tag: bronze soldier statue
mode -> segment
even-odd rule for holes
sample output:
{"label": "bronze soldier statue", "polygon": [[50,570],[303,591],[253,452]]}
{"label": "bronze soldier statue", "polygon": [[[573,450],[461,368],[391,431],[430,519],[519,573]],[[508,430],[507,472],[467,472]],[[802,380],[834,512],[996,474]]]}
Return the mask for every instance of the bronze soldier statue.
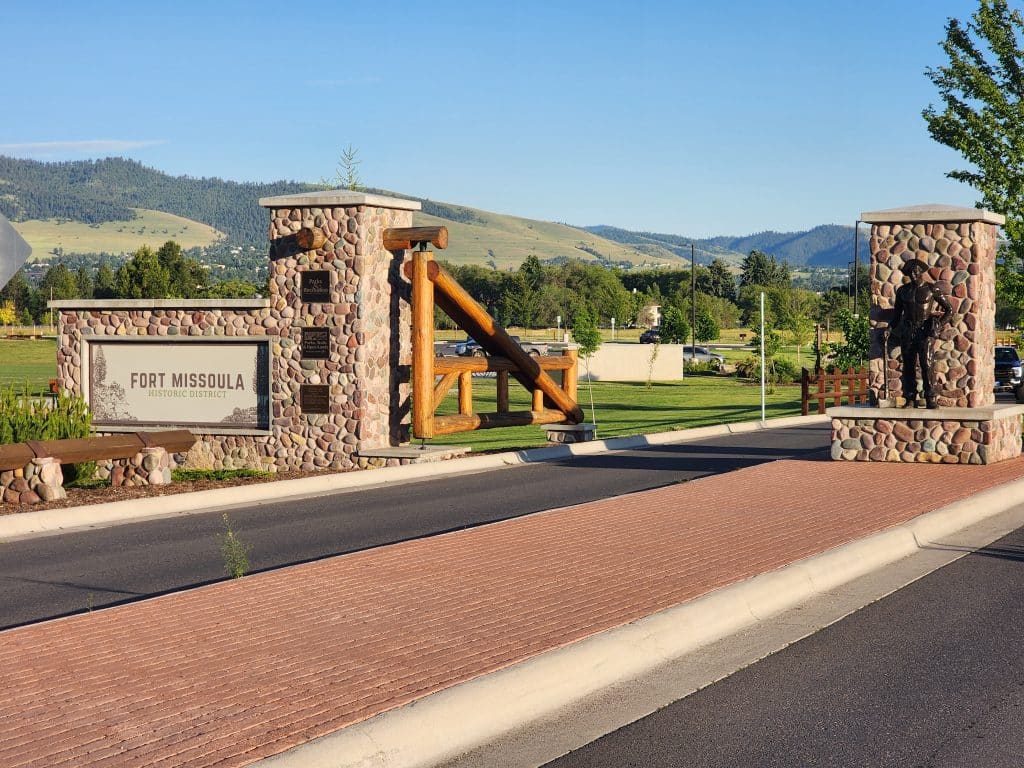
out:
{"label": "bronze soldier statue", "polygon": [[886,335],[891,331],[893,337],[900,344],[902,363],[902,388],[905,399],[904,408],[914,408],[917,404],[917,382],[916,369],[920,368],[925,403],[927,408],[936,408],[928,355],[931,340],[942,325],[950,319],[952,308],[947,298],[931,283],[923,280],[929,266],[917,258],[905,263],[901,269],[911,280],[896,290],[894,312]]}

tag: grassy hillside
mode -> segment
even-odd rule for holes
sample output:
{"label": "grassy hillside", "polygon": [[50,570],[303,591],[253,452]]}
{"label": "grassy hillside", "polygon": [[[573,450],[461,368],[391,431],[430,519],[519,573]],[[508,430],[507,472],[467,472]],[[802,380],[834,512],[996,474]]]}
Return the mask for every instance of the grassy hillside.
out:
{"label": "grassy hillside", "polygon": [[168,240],[174,240],[184,248],[209,245],[225,236],[212,227],[173,214],[136,208],[137,219],[129,221],[116,221],[99,224],[56,220],[31,220],[12,223],[14,227],[33,248],[32,260],[46,259],[58,248],[67,253],[107,253],[116,254],[133,252],[143,245],[148,245],[155,249]]}
{"label": "grassy hillside", "polygon": [[427,209],[457,217],[457,219],[421,212],[414,214],[414,226],[446,226],[449,231],[449,247],[438,257],[455,264],[493,264],[500,270],[518,266],[531,252],[542,261],[558,258],[576,258],[588,261],[625,262],[632,264],[661,264],[679,267],[683,262],[676,256],[663,248],[645,252],[626,244],[617,243],[569,225],[526,219],[457,206],[425,206]]}

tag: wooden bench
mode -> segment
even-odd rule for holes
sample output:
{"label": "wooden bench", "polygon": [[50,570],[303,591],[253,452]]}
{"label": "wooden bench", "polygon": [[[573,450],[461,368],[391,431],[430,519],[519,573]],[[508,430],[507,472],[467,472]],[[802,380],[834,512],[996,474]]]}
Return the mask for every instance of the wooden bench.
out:
{"label": "wooden bench", "polygon": [[168,430],[157,432],[134,432],[97,437],[25,442],[0,446],[0,497],[7,503],[35,503],[64,497],[61,464],[76,464],[93,461],[115,461],[108,475],[113,486],[128,484],[162,484],[170,481],[169,454],[189,451],[197,439],[189,430]]}

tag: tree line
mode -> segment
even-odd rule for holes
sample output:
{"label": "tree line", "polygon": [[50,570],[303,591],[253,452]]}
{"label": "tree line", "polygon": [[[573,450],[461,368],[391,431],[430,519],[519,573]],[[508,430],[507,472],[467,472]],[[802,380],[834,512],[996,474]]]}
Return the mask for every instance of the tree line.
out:
{"label": "tree line", "polygon": [[[785,332],[798,347],[810,342],[815,323],[833,323],[843,311],[853,309],[848,284],[817,292],[795,286],[788,264],[756,249],[745,258],[738,276],[720,259],[695,269],[620,270],[578,260],[544,264],[532,254],[514,271],[500,271],[476,265],[445,265],[459,283],[503,325],[529,328],[574,327],[583,314],[599,326],[636,327],[660,326],[662,341],[682,343],[695,337],[700,342],[715,340],[723,329],[760,326],[760,294],[765,293],[765,323],[771,333]],[[75,269],[62,262],[51,265],[34,286],[21,270],[0,293],[0,323],[38,324],[48,320],[47,301],[72,299],[221,298],[267,295],[267,284],[237,279],[212,280],[210,269],[170,240],[155,251],[145,245],[120,265],[108,257],[91,266],[80,261]],[[867,267],[862,267],[858,282],[857,311],[866,318],[869,305]],[[438,325],[453,327],[451,321],[438,311]]]}
{"label": "tree line", "polygon": [[[622,271],[573,259],[560,264],[542,263],[534,254],[527,257],[516,271],[504,272],[475,265],[445,265],[458,282],[503,325],[532,328],[571,327],[581,311],[606,328],[614,317],[617,327],[651,327],[660,321],[661,337],[664,341],[687,342],[694,334],[699,342],[717,339],[722,329],[754,326],[760,323],[760,293],[765,292],[765,319],[767,328],[790,333],[795,344],[806,344],[817,322],[830,323],[844,310],[867,316],[869,301],[868,267],[860,267],[856,308],[847,285],[835,285],[820,293],[795,286],[788,264],[755,249],[746,257],[738,277],[719,259],[706,266],[698,265],[693,273],[689,269]],[[439,324],[452,324],[438,313]]]}
{"label": "tree line", "polygon": [[20,324],[27,325],[43,324],[49,321],[48,301],[82,299],[206,298],[247,298],[265,294],[266,288],[241,279],[211,280],[208,268],[197,260],[186,256],[180,245],[173,241],[168,241],[155,252],[147,246],[140,247],[129,259],[117,266],[112,259],[103,258],[92,268],[82,264],[74,271],[62,262],[50,266],[35,286],[27,277],[24,270],[19,270],[0,292],[0,325]]}

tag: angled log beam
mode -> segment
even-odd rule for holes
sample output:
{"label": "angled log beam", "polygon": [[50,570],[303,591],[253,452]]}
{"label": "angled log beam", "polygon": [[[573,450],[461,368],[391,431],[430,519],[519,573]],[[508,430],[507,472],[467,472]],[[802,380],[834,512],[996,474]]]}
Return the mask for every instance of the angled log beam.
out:
{"label": "angled log beam", "polygon": [[433,409],[436,410],[440,406],[448,392],[457,380],[459,375],[458,372],[446,372],[437,382],[434,387],[433,394]]}
{"label": "angled log beam", "polygon": [[463,326],[484,348],[492,354],[505,356],[517,366],[520,375],[515,376],[521,381],[524,376],[530,383],[524,383],[529,390],[539,389],[554,405],[565,413],[568,420],[573,423],[580,423],[584,420],[583,414],[577,403],[569,398],[566,394],[529,354],[525,352],[493,318],[442,268],[434,263],[436,274],[431,269],[431,279],[438,293],[447,297],[463,311],[470,324]]}

